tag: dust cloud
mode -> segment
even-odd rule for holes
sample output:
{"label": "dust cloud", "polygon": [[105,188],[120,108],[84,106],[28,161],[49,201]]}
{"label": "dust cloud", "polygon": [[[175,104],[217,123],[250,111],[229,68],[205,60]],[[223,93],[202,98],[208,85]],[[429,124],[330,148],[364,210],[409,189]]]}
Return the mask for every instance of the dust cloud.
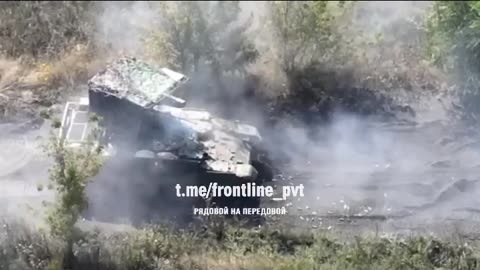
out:
{"label": "dust cloud", "polygon": [[[480,161],[480,149],[475,138],[467,134],[468,127],[462,124],[454,125],[444,107],[436,100],[435,94],[422,96],[422,100],[415,96],[407,97],[417,116],[402,120],[385,122],[346,113],[337,113],[329,124],[314,126],[297,125],[293,127],[287,124],[265,134],[271,141],[270,149],[274,156],[282,160],[286,160],[283,171],[278,177],[289,184],[306,183],[306,198],[300,202],[295,199],[290,213],[302,214],[309,213],[331,213],[357,215],[418,216],[417,221],[423,220],[427,217],[437,221],[449,218],[465,219],[475,217],[479,179],[476,175]],[[352,30],[364,29],[363,33],[372,38],[381,34],[388,44],[395,44],[403,42],[421,42],[421,29],[416,27],[422,23],[418,19],[427,12],[431,2],[362,2],[355,8],[352,16],[346,19]],[[372,46],[367,52],[373,54],[388,54],[403,49],[394,47],[386,51]],[[393,58],[399,54],[392,54]]]}
{"label": "dust cloud", "polygon": [[[261,127],[267,145],[274,158],[285,162],[278,177],[294,183],[304,182],[308,187],[306,195],[309,199],[309,208],[320,208],[314,212],[324,212],[336,210],[332,205],[340,205],[343,212],[347,203],[349,212],[385,214],[403,213],[407,209],[422,209],[424,205],[429,207],[444,194],[455,187],[456,180],[471,176],[467,171],[475,168],[476,162],[480,163],[480,157],[476,147],[452,154],[452,144],[442,144],[442,140],[460,140],[445,124],[445,113],[437,110],[434,114],[418,111],[417,117],[408,122],[384,123],[354,115],[338,113],[329,124],[316,126],[296,125],[286,122],[275,128],[269,128],[264,113],[239,95],[232,95],[238,104],[230,109],[230,116],[240,118]],[[355,8],[352,16],[339,23],[350,24],[353,31],[363,29],[362,34],[372,38],[381,35],[391,44],[409,37],[416,41],[418,29],[411,30],[412,24],[405,23],[424,15],[431,2],[361,2]],[[145,22],[147,26],[158,19],[147,4],[140,2],[120,12],[118,4],[106,3],[109,7],[97,23],[106,31],[101,37],[110,43],[132,52],[138,52],[142,35],[146,29],[137,27],[138,22]],[[258,34],[263,18],[269,15],[266,4],[257,2],[241,2],[242,11],[238,25],[252,18],[248,33],[250,38],[259,50],[266,50],[274,44],[273,33]],[[207,65],[190,75],[194,93],[204,93],[204,89],[212,88],[212,75]],[[141,194],[153,190],[146,182],[139,186],[130,186],[131,183],[125,183],[125,196],[118,203],[137,200],[126,196],[136,190]],[[226,81],[229,94],[241,93],[249,84],[244,77]],[[213,98],[203,98],[202,106],[215,108],[214,103],[220,100]],[[458,196],[448,197],[450,207],[463,205],[452,201]],[[370,48],[368,54],[380,54],[385,52]],[[474,198],[461,192],[463,198]],[[440,170],[437,164],[445,164]],[[101,187],[98,192],[106,194]],[[127,209],[121,207],[117,204],[116,209]],[[277,65],[270,68],[280,70]],[[428,113],[428,120],[422,117]],[[114,212],[108,206],[107,211]],[[143,211],[137,208],[134,212]],[[118,185],[118,181],[111,184]]]}
{"label": "dust cloud", "polygon": [[[329,123],[316,126],[289,123],[284,121],[276,127],[270,127],[263,111],[239,94],[233,96],[237,103],[230,113],[261,127],[266,144],[274,159],[279,161],[280,174],[275,177],[280,184],[303,183],[308,187],[305,192],[307,202],[293,202],[301,207],[308,207],[311,212],[322,213],[333,211],[347,211],[351,214],[403,214],[409,210],[424,211],[438,217],[446,208],[442,208],[448,201],[448,209],[472,209],[476,206],[474,188],[459,189],[455,184],[461,179],[477,180],[475,170],[480,163],[480,148],[472,142],[473,138],[460,134],[464,127],[453,130],[442,113],[435,113],[426,120],[421,113],[416,118],[405,121],[385,123],[354,115],[339,113]],[[98,42],[109,44],[113,49],[135,54],[143,51],[142,39],[152,26],[158,27],[160,20],[158,13],[146,2],[137,2],[129,5],[118,2],[101,2],[103,13],[96,19],[100,32],[97,38]],[[99,202],[107,201],[111,203],[99,203],[93,208],[103,215],[116,216],[128,213],[144,214],[152,209],[137,203],[146,194],[153,195],[157,188],[145,182],[129,180],[142,178],[125,177],[129,172],[127,167],[123,164],[112,164],[109,171],[116,173],[105,176],[105,181],[92,187],[91,195]],[[374,36],[381,33],[392,42],[397,38],[404,38],[406,34],[395,36],[401,26],[398,22],[408,17],[423,15],[430,3],[423,2],[361,2],[348,23],[356,28],[367,29],[367,34]],[[249,30],[249,37],[260,50],[272,44],[271,35],[259,35],[256,28],[260,26],[264,16],[268,16],[265,3],[251,2],[241,2],[242,14],[239,19],[239,25],[253,15],[252,25]],[[207,68],[191,75],[195,92],[199,93],[212,86],[212,77]],[[226,82],[227,89],[234,93],[243,91],[250,84],[245,77]],[[206,98],[203,106],[214,109],[213,100]],[[443,216],[452,216],[452,212],[444,212]],[[176,209],[170,204],[164,209]],[[271,65],[271,71],[280,67]],[[159,179],[157,185],[168,178]],[[391,32],[394,25],[397,32]],[[468,144],[472,147],[461,147]],[[467,185],[475,184],[467,181]]]}

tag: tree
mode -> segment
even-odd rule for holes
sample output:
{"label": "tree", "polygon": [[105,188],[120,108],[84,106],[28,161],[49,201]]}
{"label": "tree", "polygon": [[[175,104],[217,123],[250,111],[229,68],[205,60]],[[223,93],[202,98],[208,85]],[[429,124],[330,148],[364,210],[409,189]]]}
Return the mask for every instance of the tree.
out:
{"label": "tree", "polygon": [[437,65],[450,74],[454,74],[454,76],[458,85],[457,92],[462,108],[460,117],[478,122],[480,111],[478,104],[480,101],[480,88],[478,87],[480,79],[480,1],[437,1],[434,6],[428,19],[427,24],[429,36],[429,42],[428,51],[430,59]]}
{"label": "tree", "polygon": [[84,144],[81,148],[77,149],[66,148],[64,139],[53,135],[47,146],[46,150],[50,157],[52,157],[54,162],[49,171],[51,181],[56,189],[58,197],[51,211],[47,217],[47,221],[50,226],[51,234],[65,243],[67,257],[63,259],[67,268],[73,258],[73,244],[78,235],[75,226],[82,213],[88,206],[88,202],[85,193],[85,188],[89,180],[99,172],[102,162],[102,149],[95,143],[100,131],[93,122],[94,127]]}
{"label": "tree", "polygon": [[480,59],[480,39],[478,34],[480,33],[480,1],[437,1],[434,6],[427,22],[429,32],[431,56],[435,62],[447,70],[460,68],[464,71],[473,69],[479,70],[478,60]]}
{"label": "tree", "polygon": [[[267,16],[265,25],[266,31],[273,33],[273,37],[277,44],[276,50],[283,70],[287,73],[303,65],[308,64],[314,60],[323,58],[337,43],[335,37],[334,18],[339,15],[335,13],[334,8],[328,1],[272,1],[267,3],[267,8],[270,12]],[[337,7],[343,8],[345,3],[341,2]]]}
{"label": "tree", "polygon": [[188,74],[199,71],[200,66],[206,66],[217,72],[245,72],[244,66],[255,60],[257,53],[254,47],[249,41],[245,34],[251,20],[238,24],[240,10],[238,1],[196,2],[184,1],[186,2],[160,2],[158,8],[161,13],[162,19],[159,26],[160,30],[153,32],[150,41],[157,45],[159,54],[168,54],[173,55],[174,61],[169,60],[169,64],[175,63],[183,72]]}

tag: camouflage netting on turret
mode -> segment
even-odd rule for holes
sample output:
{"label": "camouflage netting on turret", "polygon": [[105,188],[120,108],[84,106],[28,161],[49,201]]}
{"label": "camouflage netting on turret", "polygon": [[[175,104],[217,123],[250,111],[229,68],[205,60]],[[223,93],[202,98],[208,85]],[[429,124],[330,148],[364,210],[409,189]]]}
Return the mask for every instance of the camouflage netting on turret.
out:
{"label": "camouflage netting on turret", "polygon": [[121,58],[112,63],[104,70],[95,75],[88,83],[90,91],[97,91],[118,97],[118,98],[127,100],[143,107],[150,107],[157,105],[175,91],[179,85],[188,79],[183,75],[165,68],[157,68],[134,58]]}

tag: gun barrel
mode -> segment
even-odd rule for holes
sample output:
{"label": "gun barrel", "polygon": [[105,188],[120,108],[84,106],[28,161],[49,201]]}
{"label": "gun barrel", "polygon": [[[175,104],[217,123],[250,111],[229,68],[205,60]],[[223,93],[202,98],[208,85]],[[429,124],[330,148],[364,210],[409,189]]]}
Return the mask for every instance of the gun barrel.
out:
{"label": "gun barrel", "polygon": [[183,99],[167,94],[164,93],[163,95],[168,98],[173,100],[178,103],[182,105],[185,105],[186,103],[187,102]]}

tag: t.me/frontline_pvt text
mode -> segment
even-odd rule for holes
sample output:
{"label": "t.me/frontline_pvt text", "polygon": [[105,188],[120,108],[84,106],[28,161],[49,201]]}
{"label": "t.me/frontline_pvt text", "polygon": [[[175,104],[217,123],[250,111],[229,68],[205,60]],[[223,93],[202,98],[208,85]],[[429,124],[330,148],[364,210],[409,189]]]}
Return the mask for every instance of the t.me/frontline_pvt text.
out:
{"label": "t.me/frontline_pvt text", "polygon": [[224,186],[214,182],[206,186],[190,185],[183,187],[178,183],[175,188],[177,197],[201,197],[205,198],[214,197],[267,197],[272,198],[275,200],[284,200],[289,197],[304,197],[304,188],[303,184],[296,186],[282,186],[280,197],[277,197],[272,186],[264,186],[249,182],[240,185],[232,186]]}

